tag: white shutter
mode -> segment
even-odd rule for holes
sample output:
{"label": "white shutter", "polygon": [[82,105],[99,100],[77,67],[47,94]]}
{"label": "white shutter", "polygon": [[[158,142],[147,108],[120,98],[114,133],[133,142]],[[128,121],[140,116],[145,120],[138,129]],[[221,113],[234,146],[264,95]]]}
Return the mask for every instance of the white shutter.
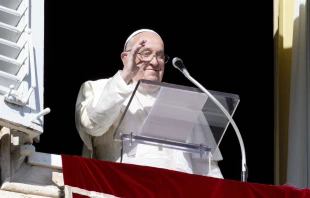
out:
{"label": "white shutter", "polygon": [[36,137],[43,132],[43,116],[49,112],[49,108],[43,110],[43,91],[44,41],[44,0],[0,0],[0,126],[4,126],[13,129],[29,134],[29,139]]}

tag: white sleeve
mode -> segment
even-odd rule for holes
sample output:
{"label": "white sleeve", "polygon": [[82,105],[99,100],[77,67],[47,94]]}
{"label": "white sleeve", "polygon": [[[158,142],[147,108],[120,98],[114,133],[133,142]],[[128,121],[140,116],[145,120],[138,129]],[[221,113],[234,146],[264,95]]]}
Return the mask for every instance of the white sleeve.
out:
{"label": "white sleeve", "polygon": [[127,85],[120,75],[120,70],[111,78],[102,80],[94,81],[88,81],[83,84],[79,92],[77,101],[76,106],[76,126],[79,132],[82,131],[87,133],[92,136],[100,136],[104,134],[116,120],[120,114],[121,107],[126,99],[130,96],[133,91],[134,87],[133,85]]}

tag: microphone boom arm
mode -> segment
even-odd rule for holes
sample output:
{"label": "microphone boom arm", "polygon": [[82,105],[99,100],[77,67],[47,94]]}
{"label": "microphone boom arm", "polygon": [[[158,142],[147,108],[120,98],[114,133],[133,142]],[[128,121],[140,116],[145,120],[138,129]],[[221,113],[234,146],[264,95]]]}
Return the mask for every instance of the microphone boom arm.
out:
{"label": "microphone boom arm", "polygon": [[173,62],[173,66],[180,70],[185,76],[186,77],[200,89],[209,96],[223,112],[229,120],[231,123],[235,131],[238,138],[241,149],[242,159],[242,164],[241,181],[245,182],[246,180],[247,182],[247,175],[246,156],[244,144],[239,130],[237,126],[231,116],[218,100],[208,91],[199,83],[193,78],[191,76],[183,64],[178,64],[175,62],[179,61],[182,63],[181,59],[177,58],[174,58],[172,62]]}

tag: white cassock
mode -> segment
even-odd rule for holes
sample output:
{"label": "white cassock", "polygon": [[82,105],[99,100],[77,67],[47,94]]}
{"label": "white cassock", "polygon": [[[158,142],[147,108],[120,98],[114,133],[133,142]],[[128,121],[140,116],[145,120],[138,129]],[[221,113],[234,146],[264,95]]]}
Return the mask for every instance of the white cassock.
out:
{"label": "white cassock", "polygon": [[[123,113],[137,83],[132,82],[127,85],[120,75],[120,70],[114,76],[108,79],[103,79],[95,81],[88,81],[82,84],[78,96],[76,103],[76,107],[75,118],[76,126],[80,136],[84,143],[82,157],[92,157],[98,159],[116,162],[119,162],[121,158],[121,144],[113,140],[113,135]],[[134,143],[130,146],[124,143],[122,162],[126,163],[149,166],[168,169],[178,171],[194,174],[207,175],[212,177],[223,178],[217,163],[222,157],[218,149],[212,159],[210,168],[207,157],[200,158],[200,155],[173,149],[165,148],[161,148],[154,146]],[[137,131],[143,122],[145,115],[145,110],[152,106],[155,99],[151,94],[144,94],[137,91],[126,113],[126,118],[123,122],[122,126],[128,131]],[[195,137],[199,139],[202,137]]]}

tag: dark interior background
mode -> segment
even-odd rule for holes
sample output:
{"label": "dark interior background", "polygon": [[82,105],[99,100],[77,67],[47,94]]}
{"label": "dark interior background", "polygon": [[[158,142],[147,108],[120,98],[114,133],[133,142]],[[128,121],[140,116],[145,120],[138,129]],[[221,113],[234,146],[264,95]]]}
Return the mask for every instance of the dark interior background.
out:
{"label": "dark interior background", "polygon": [[[124,2],[95,4],[94,1],[79,3],[75,1],[68,3],[64,1],[45,1],[45,107],[50,107],[51,113],[45,116],[44,132],[41,136],[41,142],[35,145],[37,151],[58,154],[81,155],[82,143],[75,127],[74,118],[75,100],[81,84],[85,81],[109,77],[122,67],[120,56],[124,42],[133,31],[142,28],[149,28],[158,32],[165,42],[165,51],[171,58],[180,57],[183,61],[191,75],[207,89],[238,94],[241,101],[234,115],[234,119],[241,133],[245,144],[249,173],[248,182],[273,184],[274,145],[273,96],[273,83],[274,79],[273,62],[273,40],[272,36],[273,26],[272,21],[273,5],[272,1],[221,1],[194,3],[180,3],[169,5],[164,2],[155,1],[145,2]],[[226,179],[240,180],[241,168],[241,152],[237,137],[230,125],[220,146],[224,159],[219,165]],[[182,73],[175,69],[170,61],[166,66],[164,81],[176,84],[194,86]]]}

